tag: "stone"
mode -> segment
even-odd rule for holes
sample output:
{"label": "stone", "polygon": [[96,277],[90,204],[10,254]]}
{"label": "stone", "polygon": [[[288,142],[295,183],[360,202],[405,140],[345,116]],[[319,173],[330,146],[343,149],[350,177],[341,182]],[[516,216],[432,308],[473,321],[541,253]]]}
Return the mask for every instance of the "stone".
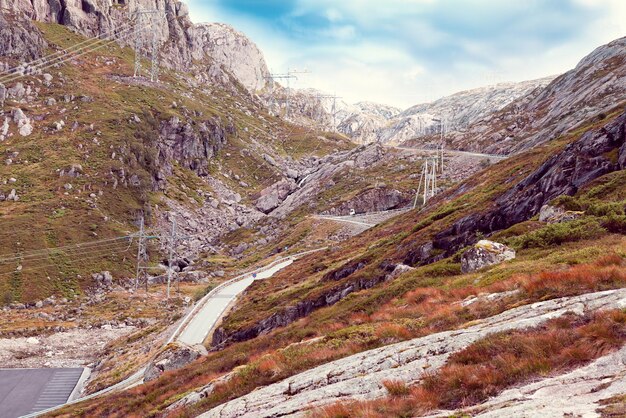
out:
{"label": "stone", "polygon": [[35,307],[38,308],[42,308],[44,305],[43,301],[38,301],[35,303]]}
{"label": "stone", "polygon": [[26,339],[26,342],[27,344],[36,345],[40,344],[40,340],[34,337],[30,337]]}
{"label": "stone", "polygon": [[191,363],[207,353],[206,349],[202,346],[190,346],[180,343],[171,343],[149,363],[144,373],[144,381],[147,382],[157,379],[162,374],[167,371],[176,370],[181,368]]}
{"label": "stone", "polygon": [[487,240],[481,240],[468,250],[464,252],[461,258],[461,269],[463,273],[469,273],[490,266],[514,259],[516,255],[515,251],[503,244]]}
{"label": "stone", "polygon": [[558,223],[570,221],[577,219],[583,216],[585,212],[579,211],[568,211],[558,207],[550,205],[543,205],[540,210],[539,217],[540,222],[554,223]]}
{"label": "stone", "polygon": [[12,189],[6,199],[8,201],[16,201],[16,203],[19,199],[19,197],[17,194],[16,189]]}

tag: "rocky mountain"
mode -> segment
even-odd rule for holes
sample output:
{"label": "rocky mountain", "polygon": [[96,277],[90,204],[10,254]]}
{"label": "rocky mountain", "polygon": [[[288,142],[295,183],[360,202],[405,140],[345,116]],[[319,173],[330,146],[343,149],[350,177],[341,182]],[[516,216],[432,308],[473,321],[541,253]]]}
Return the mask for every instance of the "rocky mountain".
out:
{"label": "rocky mountain", "polygon": [[479,150],[490,153],[506,153],[517,152],[528,149],[577,129],[591,119],[605,117],[607,113],[622,108],[626,99],[626,38],[620,38],[606,45],[601,46],[580,61],[574,69],[558,77],[543,89],[535,90],[511,103],[503,109],[476,122],[464,132],[451,134],[450,142],[452,146],[458,149]]}
{"label": "rocky mountain", "polygon": [[540,79],[515,83],[501,83],[496,85],[469,90],[444,97],[433,102],[414,106],[402,112],[385,126],[381,128],[377,135],[377,140],[384,143],[398,144],[410,139],[428,136],[440,131],[442,122],[446,132],[462,132],[474,122],[502,109],[517,99],[526,95],[549,84],[556,77],[547,77]]}
{"label": "rocky mountain", "polygon": [[[292,92],[291,107],[292,117],[297,123],[321,126],[329,131],[334,129],[348,136],[357,143],[366,143],[377,142],[396,145],[411,139],[430,136],[440,131],[442,118],[445,126],[445,130],[450,133],[463,132],[473,123],[493,113],[501,110],[514,101],[548,85],[556,77],[547,77],[540,79],[515,83],[504,83],[465,91],[441,98],[433,102],[417,105],[403,111],[394,107],[367,102],[363,102],[352,105],[342,101],[336,101],[333,115],[333,99],[318,98],[325,94],[314,90],[299,90]],[[278,90],[278,97],[286,97],[286,91]]]}
{"label": "rocky mountain", "polygon": [[[222,25],[193,26],[183,3],[175,1],[27,0],[13,2],[0,15],[0,69],[21,68],[1,75],[0,106],[0,351],[3,364],[22,367],[88,366],[92,371],[85,394],[108,388],[145,369],[144,378],[51,413],[56,416],[260,416],[292,415],[333,416],[502,415],[503,411],[567,416],[593,414],[602,407],[624,412],[626,257],[626,113],[624,109],[624,38],[599,48],[572,71],[541,87],[545,81],[466,92],[405,111],[369,103],[348,106],[310,91],[294,92],[287,107],[264,86],[266,70],[257,47],[233,29]],[[327,132],[337,124],[357,137],[377,136],[395,121],[405,120],[387,140],[393,143],[417,133],[422,146],[438,131],[431,118],[448,110],[458,121],[447,137],[453,147],[515,153],[493,164],[481,154],[449,153],[442,173],[430,166],[437,179],[433,197],[416,193],[429,151],[389,148],[377,143],[357,146],[341,133]],[[245,289],[234,298],[200,347],[166,343],[187,315],[221,296],[212,290],[237,276]],[[158,81],[134,73],[133,38],[125,35],[137,6],[165,11],[144,34],[144,67],[149,65],[151,35],[156,33],[164,64]],[[245,283],[255,268],[280,261],[290,259],[272,277]],[[114,29],[119,39],[95,50],[93,36]],[[69,59],[43,67],[23,64],[25,57],[49,62],[52,53]],[[76,45],[91,45],[85,55],[71,54]],[[164,284],[174,275],[177,290]],[[493,136],[504,128],[511,138]],[[549,396],[557,385],[559,397]]]}
{"label": "rocky mountain", "polygon": [[[179,0],[161,0],[156,2],[148,0],[18,0],[5,3],[5,10],[17,16],[28,17],[27,21],[35,21],[61,24],[89,37],[101,36],[105,40],[114,37],[123,45],[135,45],[135,24],[142,25],[141,36],[145,54],[149,55],[154,36],[158,44],[162,63],[175,70],[193,72],[199,81],[212,81],[227,85],[230,74],[251,92],[262,89],[269,74],[263,55],[255,44],[244,35],[227,25],[214,23],[195,25],[190,20],[187,5]],[[8,37],[11,32],[13,40],[0,46],[2,55],[23,54],[26,50],[31,57],[39,57],[43,52],[43,43],[35,30],[10,30],[6,26],[0,29],[0,36]],[[157,11],[157,13],[136,15],[137,11]],[[19,23],[26,26],[31,23]]]}

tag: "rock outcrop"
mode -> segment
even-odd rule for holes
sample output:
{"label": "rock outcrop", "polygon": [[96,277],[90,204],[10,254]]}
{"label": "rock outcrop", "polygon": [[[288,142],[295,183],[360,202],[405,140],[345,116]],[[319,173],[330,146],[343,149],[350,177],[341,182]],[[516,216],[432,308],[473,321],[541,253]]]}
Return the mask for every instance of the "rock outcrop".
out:
{"label": "rock outcrop", "polygon": [[514,259],[516,254],[514,250],[503,244],[487,240],[481,240],[462,254],[461,261],[461,271],[464,273],[469,273],[486,267],[495,265]]}
{"label": "rock outcrop", "polygon": [[[478,324],[458,330],[443,332],[379,348],[327,363],[274,384],[256,390],[246,395],[221,405],[200,416],[203,417],[261,417],[284,416],[292,414],[304,414],[306,410],[339,401],[373,399],[388,395],[383,383],[387,380],[400,381],[410,385],[419,383],[425,373],[431,373],[444,365],[450,355],[491,334],[542,325],[545,321],[569,313],[582,314],[603,309],[623,309],[626,305],[626,289],[620,289],[542,302],[516,308],[482,321]],[[623,362],[618,370],[621,374],[626,370]]]}
{"label": "rock outcrop", "polygon": [[192,347],[179,343],[172,343],[166,347],[157,355],[155,359],[150,362],[144,373],[144,381],[147,382],[157,379],[162,374],[167,371],[179,369],[196,360],[207,353],[203,346],[198,346]]}
{"label": "rock outcrop", "polygon": [[[116,35],[116,39],[124,46],[133,44],[133,23],[135,10],[157,10],[162,13],[144,20],[146,26],[141,33],[144,38],[143,45],[150,45],[153,34],[158,38],[162,63],[179,71],[194,71],[202,82],[210,81],[229,85],[231,75],[249,91],[253,92],[264,87],[266,78],[269,74],[264,58],[256,45],[243,34],[224,24],[209,24],[195,25],[191,22],[186,4],[178,0],[131,0],[125,1],[93,0],[13,0],[4,4],[6,9],[0,19],[0,55],[33,58],[40,57],[46,44],[36,29],[27,19],[62,24],[89,37]],[[11,26],[3,25],[6,15],[11,15]]]}
{"label": "rock outcrop", "polygon": [[549,205],[544,205],[541,209],[539,215],[539,222],[556,223],[565,222],[574,220],[579,218],[585,213],[580,211],[569,211],[555,206]]}
{"label": "rock outcrop", "polygon": [[[427,264],[451,255],[464,247],[474,244],[477,240],[476,235],[480,233],[486,235],[505,229],[513,225],[527,220],[538,214],[544,205],[560,195],[573,195],[581,188],[603,175],[626,168],[626,113],[623,113],[612,121],[599,128],[589,130],[578,139],[565,147],[562,151],[555,154],[520,182],[496,199],[492,208],[482,213],[473,213],[457,221],[449,228],[438,233],[432,242],[416,244],[405,256],[404,263],[411,266]],[[610,157],[610,153],[615,153],[615,158]]]}

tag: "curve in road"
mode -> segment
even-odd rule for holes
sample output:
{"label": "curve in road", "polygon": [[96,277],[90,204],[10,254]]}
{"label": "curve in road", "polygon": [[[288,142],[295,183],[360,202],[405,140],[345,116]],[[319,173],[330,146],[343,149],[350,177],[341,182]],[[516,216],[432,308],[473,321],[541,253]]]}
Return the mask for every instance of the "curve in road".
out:
{"label": "curve in road", "polygon": [[216,292],[211,297],[189,322],[185,329],[177,338],[177,341],[190,345],[202,344],[210,332],[216,325],[225,311],[232,301],[256,280],[264,279],[272,277],[275,273],[293,263],[293,259],[289,259],[255,275],[251,274],[240,280],[221,288]]}

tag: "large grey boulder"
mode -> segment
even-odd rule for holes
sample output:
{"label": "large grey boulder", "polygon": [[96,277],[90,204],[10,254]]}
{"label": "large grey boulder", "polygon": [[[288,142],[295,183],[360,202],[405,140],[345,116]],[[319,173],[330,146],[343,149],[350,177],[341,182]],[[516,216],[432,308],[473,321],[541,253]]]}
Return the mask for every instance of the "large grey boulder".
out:
{"label": "large grey boulder", "polygon": [[157,379],[160,375],[167,371],[179,369],[191,363],[207,353],[203,346],[190,346],[180,343],[172,343],[167,346],[147,367],[144,374],[144,381],[147,382]]}
{"label": "large grey boulder", "polygon": [[568,211],[558,207],[550,205],[544,205],[541,209],[539,215],[539,222],[556,223],[565,222],[574,220],[579,218],[585,213],[578,211]]}
{"label": "large grey boulder", "polygon": [[503,244],[487,240],[481,240],[463,254],[461,260],[461,269],[463,273],[470,273],[488,266],[496,265],[515,258],[516,254],[514,250]]}
{"label": "large grey boulder", "polygon": [[278,207],[285,199],[297,189],[297,184],[291,179],[284,179],[268,187],[261,192],[261,197],[256,202],[256,206],[258,210],[266,214],[268,214]]}

